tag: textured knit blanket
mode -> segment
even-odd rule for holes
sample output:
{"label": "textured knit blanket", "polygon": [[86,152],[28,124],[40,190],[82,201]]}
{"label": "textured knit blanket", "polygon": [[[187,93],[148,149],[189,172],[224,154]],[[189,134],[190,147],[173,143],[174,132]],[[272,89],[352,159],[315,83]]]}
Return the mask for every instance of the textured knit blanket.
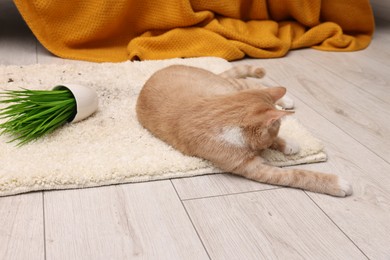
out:
{"label": "textured knit blanket", "polygon": [[41,43],[50,51],[59,57],[101,62],[106,61],[115,62],[129,60],[166,59],[164,58],[214,56],[231,60],[241,59],[246,56],[261,58],[281,57],[292,49],[311,47],[322,50],[341,51],[351,51],[363,49],[369,45],[374,28],[374,21],[369,0],[232,0],[228,1],[202,0],[112,0],[105,1],[83,0],[50,1],[46,0],[14,0],[20,12],[31,29]]}

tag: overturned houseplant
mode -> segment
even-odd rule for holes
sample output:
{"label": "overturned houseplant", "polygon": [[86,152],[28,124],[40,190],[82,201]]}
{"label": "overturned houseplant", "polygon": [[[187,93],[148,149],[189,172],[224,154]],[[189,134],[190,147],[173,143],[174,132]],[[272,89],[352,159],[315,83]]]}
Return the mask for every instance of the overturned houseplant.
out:
{"label": "overturned houseplant", "polygon": [[56,129],[68,122],[76,122],[84,119],[94,113],[98,106],[97,94],[89,88],[79,85],[67,84],[54,87],[53,90],[31,90],[27,89],[15,90],[9,90],[0,92],[0,105],[6,105],[5,108],[0,109],[0,120],[4,121],[0,126],[0,134],[7,134],[12,136],[10,142],[17,141],[19,146],[25,144],[54,131]]}

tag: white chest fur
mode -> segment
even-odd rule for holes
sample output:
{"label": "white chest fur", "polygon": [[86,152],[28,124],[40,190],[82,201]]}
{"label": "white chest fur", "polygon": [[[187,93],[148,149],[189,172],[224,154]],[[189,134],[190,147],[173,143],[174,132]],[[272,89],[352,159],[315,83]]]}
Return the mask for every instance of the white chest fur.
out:
{"label": "white chest fur", "polygon": [[226,126],[228,127],[223,127],[221,132],[218,137],[224,141],[230,144],[235,146],[242,147],[246,146],[245,140],[241,128],[236,126]]}

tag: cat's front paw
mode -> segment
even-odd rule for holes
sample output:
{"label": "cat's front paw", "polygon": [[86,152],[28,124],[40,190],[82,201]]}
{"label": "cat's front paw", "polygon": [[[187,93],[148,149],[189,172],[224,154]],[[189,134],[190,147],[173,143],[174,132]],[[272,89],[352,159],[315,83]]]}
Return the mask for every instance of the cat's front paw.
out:
{"label": "cat's front paw", "polygon": [[352,186],[349,182],[344,179],[340,177],[338,179],[338,185],[339,190],[337,196],[342,197],[344,197],[352,195],[353,191]]}
{"label": "cat's front paw", "polygon": [[286,155],[290,155],[299,153],[300,149],[300,148],[299,144],[294,141],[288,140],[290,141],[287,141],[282,149],[282,152]]}
{"label": "cat's front paw", "polygon": [[294,107],[294,100],[287,95],[284,96],[275,103],[280,106],[284,109],[293,109]]}

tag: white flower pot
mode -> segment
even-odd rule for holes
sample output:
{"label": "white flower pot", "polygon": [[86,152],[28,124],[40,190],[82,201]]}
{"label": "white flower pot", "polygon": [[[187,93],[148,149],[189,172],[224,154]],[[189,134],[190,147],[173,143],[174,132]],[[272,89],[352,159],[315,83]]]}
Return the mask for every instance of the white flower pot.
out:
{"label": "white flower pot", "polygon": [[54,87],[54,90],[67,89],[72,93],[75,99],[76,103],[76,113],[74,117],[69,120],[69,122],[77,122],[83,120],[91,115],[97,110],[98,106],[98,100],[97,93],[93,90],[87,87],[81,85],[73,84],[65,84]]}

